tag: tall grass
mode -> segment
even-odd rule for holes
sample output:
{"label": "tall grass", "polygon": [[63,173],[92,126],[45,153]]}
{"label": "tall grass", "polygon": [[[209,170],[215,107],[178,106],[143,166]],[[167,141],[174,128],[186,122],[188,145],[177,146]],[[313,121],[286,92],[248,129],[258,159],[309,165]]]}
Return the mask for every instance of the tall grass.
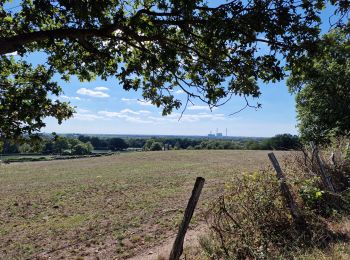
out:
{"label": "tall grass", "polygon": [[[305,253],[316,248],[322,251],[335,241],[346,238],[347,234],[332,229],[332,222],[340,220],[341,216],[348,215],[350,208],[349,183],[348,179],[350,175],[350,161],[343,144],[338,143],[332,147],[323,147],[321,156],[325,170],[330,174],[337,191],[336,193],[328,191],[320,177],[320,165],[315,161],[313,152],[306,149],[302,152],[290,154],[283,159],[283,169],[287,177],[287,182],[293,194],[301,213],[306,221],[306,226],[302,228],[294,220],[281,194],[278,181],[272,168],[236,176],[231,182],[226,185],[224,194],[211,204],[207,213],[207,221],[211,232],[201,239],[201,246],[205,255],[211,259],[255,259],[292,258],[296,255]],[[326,155],[331,149],[334,155],[332,159],[327,159]]]}

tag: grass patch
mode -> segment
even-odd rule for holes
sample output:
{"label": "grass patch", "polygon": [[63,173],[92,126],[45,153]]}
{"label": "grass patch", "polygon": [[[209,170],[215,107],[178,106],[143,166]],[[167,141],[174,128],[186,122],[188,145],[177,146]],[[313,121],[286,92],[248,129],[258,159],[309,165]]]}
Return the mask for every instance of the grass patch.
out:
{"label": "grass patch", "polygon": [[[213,198],[222,192],[223,183],[242,171],[255,170],[268,163],[266,151],[168,151],[166,152],[155,152],[123,153],[114,155],[63,161],[31,162],[24,162],[20,164],[0,164],[0,259],[33,258],[40,256],[73,259],[80,256],[118,259],[136,254],[159,243],[176,232],[178,224],[188,200],[196,177],[203,176],[206,180],[199,205],[195,213],[193,225],[203,222],[205,206]],[[24,245],[28,245],[29,250],[24,249]]]}

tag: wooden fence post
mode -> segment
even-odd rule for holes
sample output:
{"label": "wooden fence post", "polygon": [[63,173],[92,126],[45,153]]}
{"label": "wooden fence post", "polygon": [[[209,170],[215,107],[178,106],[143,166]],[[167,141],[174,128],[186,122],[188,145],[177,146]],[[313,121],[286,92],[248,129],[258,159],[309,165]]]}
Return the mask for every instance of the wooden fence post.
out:
{"label": "wooden fence post", "polygon": [[321,177],[324,184],[330,191],[335,192],[335,189],[332,180],[331,176],[328,174],[324,166],[324,164],[320,156],[319,157],[319,152],[317,148],[317,146],[315,146],[314,142],[310,142],[310,145],[312,150],[312,154],[315,155],[317,164],[318,164],[321,172]]}
{"label": "wooden fence post", "polygon": [[334,152],[332,152],[330,158],[329,159],[332,165],[336,165],[335,156]]}
{"label": "wooden fence post", "polygon": [[190,222],[201,193],[201,191],[204,185],[205,179],[201,177],[197,177],[192,193],[187,205],[182,222],[179,227],[179,229],[175,240],[169,257],[169,260],[176,260],[180,259],[180,257],[183,251],[183,245],[185,236]]}
{"label": "wooden fence post", "polygon": [[345,152],[344,155],[345,153],[345,158],[349,157],[350,147],[350,142],[348,142],[346,146]]}
{"label": "wooden fence post", "polygon": [[277,177],[280,182],[280,187],[282,194],[286,201],[286,203],[288,207],[295,222],[296,223],[301,227],[306,227],[306,222],[304,218],[301,213],[300,213],[297,205],[294,200],[293,196],[286,182],[286,179],[277,159],[274,154],[272,152],[268,154],[268,156],[276,172]]}

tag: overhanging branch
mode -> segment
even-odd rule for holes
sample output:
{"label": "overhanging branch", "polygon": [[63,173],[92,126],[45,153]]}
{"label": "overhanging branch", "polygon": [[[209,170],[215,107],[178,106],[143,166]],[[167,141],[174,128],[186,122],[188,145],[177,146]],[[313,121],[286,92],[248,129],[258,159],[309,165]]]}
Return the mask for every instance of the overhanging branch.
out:
{"label": "overhanging branch", "polygon": [[2,55],[16,51],[18,48],[30,43],[43,41],[49,39],[65,39],[84,40],[88,37],[96,36],[97,37],[110,37],[115,30],[120,29],[119,26],[111,25],[106,27],[97,29],[88,29],[66,28],[58,29],[43,31],[38,31],[26,33],[21,34],[9,37],[0,38],[0,55]]}

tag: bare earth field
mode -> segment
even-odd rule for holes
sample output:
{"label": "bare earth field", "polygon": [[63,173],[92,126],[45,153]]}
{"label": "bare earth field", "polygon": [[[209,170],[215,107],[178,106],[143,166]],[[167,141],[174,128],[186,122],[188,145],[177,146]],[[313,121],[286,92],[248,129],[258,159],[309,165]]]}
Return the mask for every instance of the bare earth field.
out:
{"label": "bare earth field", "polygon": [[244,171],[254,171],[268,164],[267,151],[168,151],[166,152],[151,152],[127,153],[106,157],[60,161],[21,163],[0,166],[0,259],[68,259],[123,259],[142,254],[168,240],[175,234],[197,175],[206,178],[206,183],[202,192],[200,202],[191,223],[191,229],[203,222],[203,214],[206,204],[223,190],[223,182]]}

